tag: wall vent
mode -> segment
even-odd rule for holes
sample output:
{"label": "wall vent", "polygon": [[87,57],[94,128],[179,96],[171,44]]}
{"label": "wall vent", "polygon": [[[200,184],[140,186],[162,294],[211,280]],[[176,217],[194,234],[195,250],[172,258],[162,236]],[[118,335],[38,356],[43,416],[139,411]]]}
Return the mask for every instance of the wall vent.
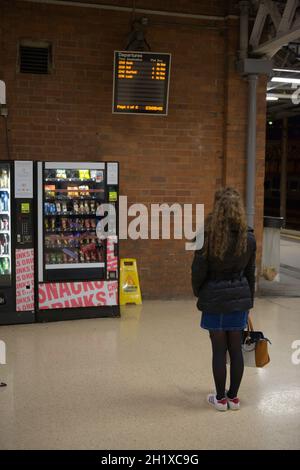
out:
{"label": "wall vent", "polygon": [[23,73],[38,74],[50,74],[52,67],[52,54],[51,45],[48,43],[39,42],[35,43],[26,41],[20,43],[19,48],[19,72]]}

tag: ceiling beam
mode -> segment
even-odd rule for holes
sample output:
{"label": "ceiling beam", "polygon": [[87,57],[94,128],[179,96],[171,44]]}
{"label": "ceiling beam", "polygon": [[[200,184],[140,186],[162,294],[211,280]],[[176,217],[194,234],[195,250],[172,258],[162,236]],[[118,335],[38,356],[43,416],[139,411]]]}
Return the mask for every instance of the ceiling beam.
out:
{"label": "ceiling beam", "polygon": [[282,47],[290,42],[297,40],[300,36],[300,21],[297,19],[292,28],[285,32],[282,32],[276,35],[276,37],[264,43],[253,48],[252,53],[256,55],[262,56],[266,56],[270,58],[274,56],[278,51]]}
{"label": "ceiling beam", "polygon": [[289,30],[292,24],[295,15],[296,9],[297,8],[299,4],[299,0],[287,0],[287,3],[284,11],[277,31],[278,33],[285,32]]}
{"label": "ceiling beam", "polygon": [[252,47],[254,47],[258,46],[262,33],[265,23],[266,18],[268,14],[268,11],[266,7],[262,2],[259,6],[256,17],[255,21],[250,38],[249,43]]}
{"label": "ceiling beam", "polygon": [[[252,54],[259,56],[265,56],[269,58],[273,57],[282,47],[292,41],[299,39],[300,35],[300,23],[299,18],[295,18],[296,10],[299,5],[299,0],[287,0],[282,16],[275,1],[271,0],[261,0],[250,38],[249,42],[252,47]],[[268,15],[271,17],[276,33],[274,37],[267,41],[259,45],[265,23]]]}
{"label": "ceiling beam", "polygon": [[267,10],[271,17],[273,23],[275,27],[275,28],[277,32],[282,19],[282,17],[275,2],[272,0],[262,0]]}
{"label": "ceiling beam", "polygon": [[[65,6],[85,8],[91,8],[103,10],[109,10],[114,11],[127,12],[132,13],[133,7],[98,3],[93,3],[93,0],[85,2],[86,1],[58,0],[20,0],[24,2],[43,4],[47,4],[61,6]],[[162,10],[156,10],[140,8],[136,7],[134,10],[136,13],[153,15],[177,17],[191,19],[207,20],[216,21],[224,21],[228,19],[239,19],[239,15],[232,15],[220,16],[200,14],[193,14],[189,13],[172,11]]]}

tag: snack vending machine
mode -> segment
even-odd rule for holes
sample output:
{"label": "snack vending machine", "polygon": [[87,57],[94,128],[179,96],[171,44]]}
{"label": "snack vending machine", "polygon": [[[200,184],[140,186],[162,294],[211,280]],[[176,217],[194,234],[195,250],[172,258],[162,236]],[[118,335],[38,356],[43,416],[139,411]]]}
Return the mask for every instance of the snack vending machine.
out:
{"label": "snack vending machine", "polygon": [[[37,162],[37,212],[38,254],[36,262],[37,284],[36,317],[38,321],[46,321],[109,316],[119,316],[118,271],[119,273],[118,248],[118,189],[119,179],[117,162]],[[110,233],[98,230],[100,225],[105,226],[104,220],[108,217],[110,212],[117,214],[115,230]]]}
{"label": "snack vending machine", "polygon": [[34,292],[34,257],[35,253],[34,244],[34,167],[32,161],[0,161],[0,168],[0,324],[30,323],[35,321]]}

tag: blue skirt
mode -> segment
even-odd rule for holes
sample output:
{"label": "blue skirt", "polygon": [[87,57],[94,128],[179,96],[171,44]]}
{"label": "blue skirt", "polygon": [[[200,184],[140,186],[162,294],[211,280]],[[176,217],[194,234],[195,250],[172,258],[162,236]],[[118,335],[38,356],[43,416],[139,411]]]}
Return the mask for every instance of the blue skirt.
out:
{"label": "blue skirt", "polygon": [[202,313],[201,323],[200,326],[204,329],[208,330],[221,331],[226,331],[243,330],[246,328],[248,319],[248,311],[238,311],[224,314],[220,313],[216,314],[212,314],[205,312]]}

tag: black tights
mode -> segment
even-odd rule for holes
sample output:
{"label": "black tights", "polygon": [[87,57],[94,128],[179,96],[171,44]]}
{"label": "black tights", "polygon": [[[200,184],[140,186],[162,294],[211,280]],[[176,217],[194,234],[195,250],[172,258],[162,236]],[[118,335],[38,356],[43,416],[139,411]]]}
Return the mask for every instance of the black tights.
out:
{"label": "black tights", "polygon": [[226,353],[228,349],[230,357],[230,387],[227,395],[229,398],[233,398],[237,397],[238,392],[242,378],[244,369],[244,364],[241,346],[242,333],[239,329],[235,331],[210,331],[210,337],[212,344],[212,353],[213,351],[212,362],[213,374],[216,388],[217,398],[219,400],[225,397],[226,377]]}

